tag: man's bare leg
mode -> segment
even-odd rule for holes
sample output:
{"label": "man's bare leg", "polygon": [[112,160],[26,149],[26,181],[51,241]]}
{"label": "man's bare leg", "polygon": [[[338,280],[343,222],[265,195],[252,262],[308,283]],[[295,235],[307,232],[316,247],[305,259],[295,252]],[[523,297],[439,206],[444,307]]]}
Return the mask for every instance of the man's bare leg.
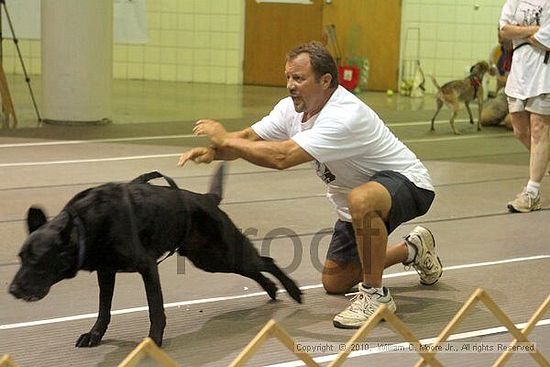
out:
{"label": "man's bare leg", "polygon": [[358,286],[359,293],[353,298],[349,307],[334,317],[333,322],[334,326],[341,328],[358,328],[373,314],[380,305],[385,305],[391,312],[395,312],[396,305],[388,289],[382,286],[382,276],[385,265],[388,234],[385,222],[388,218],[392,200],[388,190],[378,182],[371,181],[356,188],[348,195],[348,202],[356,239],[358,253],[361,264],[361,282]]}

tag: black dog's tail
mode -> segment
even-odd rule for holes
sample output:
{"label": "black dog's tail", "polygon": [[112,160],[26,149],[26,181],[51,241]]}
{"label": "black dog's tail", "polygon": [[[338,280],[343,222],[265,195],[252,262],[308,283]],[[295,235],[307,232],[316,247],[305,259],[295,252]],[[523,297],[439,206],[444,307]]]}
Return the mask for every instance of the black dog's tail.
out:
{"label": "black dog's tail", "polygon": [[281,283],[287,291],[290,296],[298,303],[302,303],[302,292],[293,280],[288,277],[274,262],[274,260],[270,257],[265,256],[261,256],[263,263],[264,268],[262,270],[270,273],[276,277]]}
{"label": "black dog's tail", "polygon": [[207,195],[211,197],[215,202],[217,206],[221,202],[223,195],[223,182],[226,165],[223,161],[218,167],[217,171],[215,173],[212,177],[210,183],[209,190]]}
{"label": "black dog's tail", "polygon": [[170,187],[178,189],[177,185],[173,179],[157,171],[151,171],[153,172],[146,173],[141,175],[129,182],[132,183],[141,183],[145,184],[154,179],[162,177],[166,180]]}

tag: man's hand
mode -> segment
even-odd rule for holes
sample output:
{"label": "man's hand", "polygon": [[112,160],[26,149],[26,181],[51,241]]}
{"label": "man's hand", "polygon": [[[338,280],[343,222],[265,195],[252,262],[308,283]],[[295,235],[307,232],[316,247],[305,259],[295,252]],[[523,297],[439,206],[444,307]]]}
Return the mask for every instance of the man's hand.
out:
{"label": "man's hand", "polygon": [[197,147],[199,148],[194,148],[181,154],[177,165],[181,167],[190,160],[196,163],[206,163],[206,164],[210,163],[214,160],[215,156],[215,149],[208,147]]}
{"label": "man's hand", "polygon": [[206,136],[217,146],[223,146],[224,141],[228,136],[229,134],[221,124],[214,120],[204,119],[196,122],[193,131],[194,134],[200,136]]}

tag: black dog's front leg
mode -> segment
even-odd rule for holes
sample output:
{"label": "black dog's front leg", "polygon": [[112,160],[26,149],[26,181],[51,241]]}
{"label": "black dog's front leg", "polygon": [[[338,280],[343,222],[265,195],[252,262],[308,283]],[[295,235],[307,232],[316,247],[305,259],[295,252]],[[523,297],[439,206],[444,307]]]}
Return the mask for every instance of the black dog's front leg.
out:
{"label": "black dog's front leg", "polygon": [[145,286],[149,309],[150,325],[149,337],[159,346],[162,346],[163,334],[166,323],[166,317],[164,312],[163,299],[160,283],[158,268],[155,262],[151,262],[147,268],[139,272],[142,276]]}
{"label": "black dog's front leg", "polygon": [[111,271],[106,271],[98,270],[97,272],[99,288],[100,288],[99,297],[99,311],[97,319],[91,330],[87,333],[81,335],[76,342],[75,347],[90,347],[97,346],[100,342],[107,329],[111,317],[110,313],[114,288],[116,273]]}

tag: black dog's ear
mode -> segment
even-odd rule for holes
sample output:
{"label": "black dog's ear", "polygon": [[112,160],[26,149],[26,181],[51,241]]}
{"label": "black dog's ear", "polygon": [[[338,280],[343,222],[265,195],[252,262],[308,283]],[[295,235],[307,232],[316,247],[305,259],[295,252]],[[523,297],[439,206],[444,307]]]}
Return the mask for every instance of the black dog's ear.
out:
{"label": "black dog's ear", "polygon": [[47,218],[42,209],[35,207],[30,207],[27,213],[27,221],[28,231],[30,234],[47,222]]}

